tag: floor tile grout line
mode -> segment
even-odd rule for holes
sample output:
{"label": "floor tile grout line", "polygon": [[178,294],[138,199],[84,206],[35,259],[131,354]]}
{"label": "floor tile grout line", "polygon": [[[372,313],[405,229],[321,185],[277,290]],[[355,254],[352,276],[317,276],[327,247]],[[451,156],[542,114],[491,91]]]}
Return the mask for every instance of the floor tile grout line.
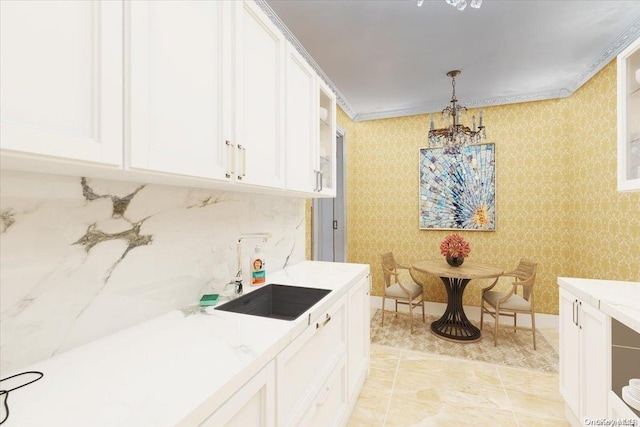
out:
{"label": "floor tile grout line", "polygon": [[509,404],[509,408],[514,418],[516,427],[520,427],[520,425],[514,409],[514,405],[511,402],[511,398],[510,400],[509,394],[502,378],[499,367],[495,365],[495,370],[498,376],[498,378],[502,386],[503,391],[505,394],[507,398],[507,400]]}
{"label": "floor tile grout line", "polygon": [[403,348],[385,344],[372,343],[372,345],[393,349],[405,352],[425,355],[436,358],[463,361],[474,363],[483,364],[487,366],[502,367],[516,370],[525,371],[536,374],[543,374],[558,375],[557,372],[546,371],[535,368],[501,364],[501,363],[493,361],[478,360],[469,358],[462,356],[455,356],[420,350]]}
{"label": "floor tile grout line", "polygon": [[400,367],[400,362],[402,358],[404,351],[401,349],[399,353],[395,371],[394,376],[392,383],[391,390],[385,411],[385,414],[383,419],[382,426],[383,427],[385,426],[393,397],[393,394],[395,390],[395,386],[397,379]]}

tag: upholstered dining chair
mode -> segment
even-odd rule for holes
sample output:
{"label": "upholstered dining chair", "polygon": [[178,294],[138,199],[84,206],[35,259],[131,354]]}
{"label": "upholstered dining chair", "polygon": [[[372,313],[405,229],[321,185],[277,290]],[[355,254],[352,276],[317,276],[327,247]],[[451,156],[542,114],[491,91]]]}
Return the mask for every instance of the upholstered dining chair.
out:
{"label": "upholstered dining chair", "polygon": [[422,307],[422,312],[423,322],[425,322],[424,295],[423,286],[416,283],[400,283],[399,270],[406,270],[410,271],[410,267],[397,263],[392,252],[386,252],[381,254],[382,260],[382,265],[385,287],[382,305],[382,326],[384,326],[384,314],[385,303],[386,299],[391,299],[395,300],[395,311],[397,316],[398,308],[398,304],[404,304],[409,306],[411,333],[413,333],[413,308],[420,306]]}
{"label": "upholstered dining chair", "polygon": [[[516,332],[517,320],[517,314],[530,314],[531,318],[533,339],[533,348],[536,349],[535,332],[534,289],[534,285],[536,277],[537,263],[526,258],[521,258],[515,270],[508,271],[494,280],[492,285],[482,290],[481,309],[480,330],[483,326],[483,319],[484,313],[491,315],[495,319],[494,332],[494,346],[497,345],[498,326],[499,322],[499,316],[509,316],[514,318],[514,333]],[[512,285],[511,290],[507,292],[500,292],[492,290],[496,285],[501,277],[507,277],[514,278]],[[518,289],[522,289],[522,296],[518,295]]]}

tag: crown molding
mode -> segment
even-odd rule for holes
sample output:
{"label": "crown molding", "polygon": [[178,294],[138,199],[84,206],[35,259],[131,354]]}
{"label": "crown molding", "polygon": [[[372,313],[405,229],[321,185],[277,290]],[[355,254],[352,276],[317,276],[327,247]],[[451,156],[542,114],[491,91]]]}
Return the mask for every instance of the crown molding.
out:
{"label": "crown molding", "polygon": [[[592,60],[590,64],[578,74],[576,78],[561,88],[543,92],[467,101],[464,106],[471,107],[485,107],[526,102],[530,102],[569,97],[596,74],[637,38],[640,36],[640,15],[611,44]],[[264,0],[254,0],[257,5],[264,11],[269,18],[280,30],[286,38],[307,61],[321,78],[336,95],[337,103],[353,122],[357,122],[415,115],[428,114],[441,111],[442,105],[423,105],[411,108],[379,111],[367,113],[357,113],[346,98],[324,72],[284,23]]]}
{"label": "crown molding", "polygon": [[[499,97],[478,100],[464,101],[461,105],[470,108],[478,108],[509,104],[513,104],[525,102],[539,101],[551,99],[564,98],[570,96],[572,92],[564,88],[563,89],[529,94]],[[394,118],[415,115],[438,113],[442,110],[443,105],[425,105],[406,109],[401,109],[357,114],[353,120],[357,122],[390,118]]]}
{"label": "crown molding", "polygon": [[640,16],[638,16],[634,22],[630,25],[606,48],[598,55],[591,62],[569,85],[568,89],[571,94],[581,87],[606,65],[635,40],[640,36]]}
{"label": "crown molding", "polygon": [[256,4],[260,7],[274,24],[278,27],[285,37],[311,66],[330,89],[335,93],[337,102],[345,113],[348,115],[351,120],[354,120],[356,113],[343,94],[338,90],[336,86],[329,78],[288,28],[284,23],[267,3],[265,0],[254,0]]}

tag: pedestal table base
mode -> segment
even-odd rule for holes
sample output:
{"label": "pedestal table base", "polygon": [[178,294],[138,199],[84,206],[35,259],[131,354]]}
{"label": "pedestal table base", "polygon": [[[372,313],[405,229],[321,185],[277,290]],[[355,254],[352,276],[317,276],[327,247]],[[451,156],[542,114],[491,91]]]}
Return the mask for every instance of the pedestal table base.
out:
{"label": "pedestal table base", "polygon": [[443,338],[455,341],[470,342],[474,342],[481,339],[481,331],[468,320],[464,311],[462,301],[462,296],[465,288],[470,279],[461,279],[441,277],[447,291],[448,297],[448,301],[446,310],[442,317],[431,324],[431,331],[435,334]]}

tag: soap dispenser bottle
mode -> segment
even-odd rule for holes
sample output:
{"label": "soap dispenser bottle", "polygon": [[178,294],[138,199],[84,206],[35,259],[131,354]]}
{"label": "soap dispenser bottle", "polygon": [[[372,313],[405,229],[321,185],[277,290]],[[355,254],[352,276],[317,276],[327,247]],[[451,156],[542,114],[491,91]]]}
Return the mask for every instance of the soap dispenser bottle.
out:
{"label": "soap dispenser bottle", "polygon": [[266,278],[265,261],[264,256],[261,250],[261,245],[256,245],[255,252],[250,261],[251,275],[251,285],[254,286],[262,285],[266,282]]}

